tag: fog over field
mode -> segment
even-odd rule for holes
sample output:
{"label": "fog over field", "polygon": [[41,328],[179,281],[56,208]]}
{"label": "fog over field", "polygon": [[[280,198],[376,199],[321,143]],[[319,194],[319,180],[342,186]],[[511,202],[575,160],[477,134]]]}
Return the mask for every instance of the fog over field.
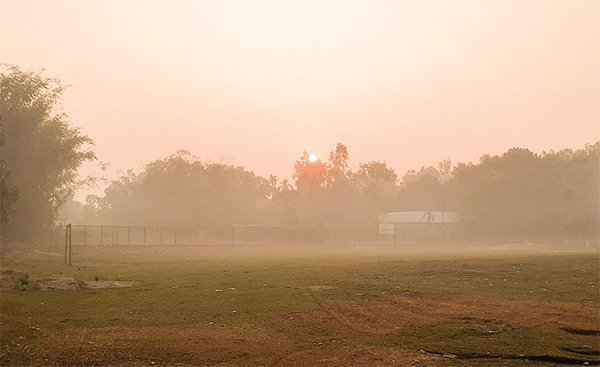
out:
{"label": "fog over field", "polygon": [[27,245],[46,242],[71,222],[77,244],[159,244],[266,243],[407,244],[482,241],[489,244],[547,242],[597,247],[599,230],[600,52],[600,6],[596,1],[381,1],[314,2],[310,1],[136,1],[106,2],[1,0],[4,21],[0,23],[0,49],[2,53],[2,239]]}
{"label": "fog over field", "polygon": [[599,365],[600,253],[600,1],[592,0],[284,0],[0,0],[0,366],[338,366],[542,366]]}

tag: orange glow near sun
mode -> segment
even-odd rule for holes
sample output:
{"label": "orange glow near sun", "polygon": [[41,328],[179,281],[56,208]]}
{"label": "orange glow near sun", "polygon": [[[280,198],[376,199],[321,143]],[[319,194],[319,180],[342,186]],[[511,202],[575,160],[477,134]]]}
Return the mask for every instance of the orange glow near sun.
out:
{"label": "orange glow near sun", "polygon": [[314,154],[310,154],[308,158],[308,160],[312,163],[316,162],[317,160],[317,156]]}

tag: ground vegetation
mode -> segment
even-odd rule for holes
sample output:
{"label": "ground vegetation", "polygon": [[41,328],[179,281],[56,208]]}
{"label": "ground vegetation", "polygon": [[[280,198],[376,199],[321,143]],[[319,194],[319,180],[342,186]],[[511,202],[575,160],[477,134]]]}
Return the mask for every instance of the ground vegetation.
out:
{"label": "ground vegetation", "polygon": [[80,365],[196,366],[201,365],[252,366],[409,366],[543,366],[598,365],[600,351],[598,321],[598,253],[544,253],[544,246],[490,249],[488,245],[465,248],[430,248],[352,247],[323,248],[254,246],[200,247],[175,248],[75,247],[73,266],[64,265],[51,248],[43,252],[13,253],[3,256],[1,281],[10,286],[1,288],[1,362],[3,366]]}

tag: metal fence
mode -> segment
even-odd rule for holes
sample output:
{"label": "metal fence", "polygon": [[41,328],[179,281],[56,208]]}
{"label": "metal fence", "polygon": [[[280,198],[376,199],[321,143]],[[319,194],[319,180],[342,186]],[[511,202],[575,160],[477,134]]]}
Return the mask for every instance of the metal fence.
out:
{"label": "metal fence", "polygon": [[[237,226],[215,227],[177,226],[126,226],[104,225],[73,225],[69,227],[71,245],[112,246],[151,246],[212,245],[308,243],[322,243],[346,245],[398,244],[419,242],[426,237],[431,240],[427,232],[414,230],[409,232],[405,231],[397,231],[392,234],[382,234],[377,227],[294,227],[272,226]],[[66,226],[55,226],[52,232],[52,243],[57,244],[64,243]]]}

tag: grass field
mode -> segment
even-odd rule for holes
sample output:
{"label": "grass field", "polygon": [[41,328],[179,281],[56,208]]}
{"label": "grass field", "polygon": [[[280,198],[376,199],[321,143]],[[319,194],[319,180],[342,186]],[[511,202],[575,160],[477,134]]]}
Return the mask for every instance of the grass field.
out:
{"label": "grass field", "polygon": [[[348,248],[242,246],[208,247],[73,247],[73,266],[65,265],[59,250],[3,253],[1,269],[29,274],[21,282],[25,288],[52,277],[54,290],[11,290],[4,286],[1,295],[1,362],[3,366],[94,366],[414,366],[532,366],[599,364],[599,252],[546,252],[532,244],[495,248],[430,248],[425,252],[399,248],[354,247]],[[73,291],[60,289],[60,280],[80,281]]]}

